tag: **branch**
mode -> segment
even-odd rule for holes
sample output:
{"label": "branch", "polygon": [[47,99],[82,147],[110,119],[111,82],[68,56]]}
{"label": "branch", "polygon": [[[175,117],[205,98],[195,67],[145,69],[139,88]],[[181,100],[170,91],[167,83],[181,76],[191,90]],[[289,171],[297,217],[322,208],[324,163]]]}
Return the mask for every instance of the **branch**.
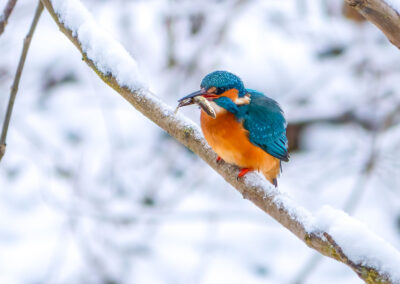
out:
{"label": "branch", "polygon": [[3,11],[3,13],[0,17],[0,36],[4,31],[6,24],[7,26],[8,19],[12,12],[16,4],[16,1],[18,0],[9,0],[6,5]]}
{"label": "branch", "polygon": [[33,35],[43,9],[42,3],[38,0],[38,3],[35,14],[28,33],[25,38],[22,51],[13,83],[11,89],[9,100],[5,117],[3,124],[0,140],[0,162],[6,151],[6,139],[9,125],[15,100],[17,93],[20,79],[30,45]]}
{"label": "branch", "polygon": [[392,44],[399,48],[400,48],[400,16],[398,12],[383,0],[345,0],[349,5],[353,7],[363,16],[368,20],[378,27],[386,36]]}
{"label": "branch", "polygon": [[357,10],[351,7],[346,0],[344,0],[342,7],[342,12],[343,16],[344,16],[350,20],[352,20],[356,22],[363,22],[367,20],[361,15],[361,14],[357,12]]}
{"label": "branch", "polygon": [[[259,174],[251,173],[239,182],[236,178],[239,168],[225,163],[221,165],[216,163],[216,155],[208,145],[196,125],[181,115],[175,115],[172,109],[166,105],[143,87],[141,82],[132,80],[138,72],[136,68],[136,63],[119,44],[105,35],[103,31],[99,32],[94,20],[80,2],[75,0],[41,0],[43,4],[56,22],[59,28],[81,52],[83,59],[97,74],[102,80],[116,91],[139,111],[200,157],[245,197],[280,223],[310,247],[318,251],[322,254],[343,262],[354,270],[360,278],[369,283],[394,283],[400,281],[400,273],[397,268],[400,267],[400,253],[380,238],[376,236],[357,221],[340,211],[325,207],[315,216],[298,205],[287,196],[265,182]],[[363,245],[361,251],[355,251],[353,245],[356,240]],[[391,256],[390,260],[386,260],[385,256]],[[382,254],[377,254],[382,249]]]}
{"label": "branch", "polygon": [[[352,110],[345,110],[338,114],[325,116],[306,118],[303,117],[299,119],[289,117],[286,132],[289,143],[289,151],[294,151],[299,150],[300,146],[300,142],[302,131],[307,127],[314,124],[328,123],[329,124],[354,124],[366,130],[371,131],[375,131],[381,127],[381,123],[377,121],[370,118],[364,117],[357,114],[357,108]],[[397,112],[393,112],[390,116],[391,119],[386,119],[383,123],[385,124],[385,128],[388,128],[394,125]],[[399,108],[400,110],[400,103]]]}

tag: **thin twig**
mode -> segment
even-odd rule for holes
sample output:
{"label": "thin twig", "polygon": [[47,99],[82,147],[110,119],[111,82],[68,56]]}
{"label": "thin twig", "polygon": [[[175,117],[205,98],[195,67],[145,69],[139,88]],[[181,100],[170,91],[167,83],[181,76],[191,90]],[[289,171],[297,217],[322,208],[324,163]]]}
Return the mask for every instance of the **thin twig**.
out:
{"label": "thin twig", "polygon": [[8,19],[12,12],[16,4],[16,1],[18,0],[9,0],[6,5],[3,11],[3,13],[0,17],[0,36],[4,31],[6,24],[7,26]]}
{"label": "thin twig", "polygon": [[29,31],[24,40],[23,47],[19,62],[17,69],[11,89],[10,96],[4,121],[0,141],[0,162],[5,153],[6,147],[6,139],[9,125],[15,100],[17,93],[20,79],[26,58],[35,29],[39,20],[41,14],[43,10],[43,5],[40,0],[38,3],[35,14],[30,27]]}
{"label": "thin twig", "polygon": [[322,255],[318,253],[314,252],[310,258],[307,261],[300,271],[295,277],[293,282],[290,283],[295,284],[300,284],[305,283],[305,282],[310,275],[315,271],[317,267],[322,261],[324,259]]}
{"label": "thin twig", "polygon": [[230,10],[227,14],[228,15],[220,25],[218,29],[214,33],[212,36],[212,39],[207,38],[207,41],[200,44],[197,50],[193,54],[197,55],[192,58],[184,67],[186,70],[186,76],[189,77],[193,72],[198,67],[201,60],[205,53],[209,52],[209,50],[221,44],[224,40],[230,27],[234,22],[232,19],[235,19],[235,16],[242,11],[242,5],[246,4],[247,0],[237,0],[233,5]]}

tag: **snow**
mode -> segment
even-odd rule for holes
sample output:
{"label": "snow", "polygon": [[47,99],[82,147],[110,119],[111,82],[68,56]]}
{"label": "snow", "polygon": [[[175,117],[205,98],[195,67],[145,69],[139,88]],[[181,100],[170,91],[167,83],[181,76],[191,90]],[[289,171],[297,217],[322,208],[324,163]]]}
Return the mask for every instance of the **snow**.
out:
{"label": "snow", "polygon": [[398,14],[400,10],[400,1],[398,0],[384,0],[385,2],[397,11]]}
{"label": "snow", "polygon": [[[308,233],[324,231],[328,232],[342,249],[345,254],[354,262],[373,267],[382,272],[390,274],[394,281],[400,281],[400,271],[396,268],[400,267],[400,254],[390,245],[382,239],[374,235],[366,226],[339,210],[334,209],[329,206],[325,206],[320,210],[315,218],[308,210],[300,206],[287,194],[279,192],[271,186],[265,186],[265,183],[254,174],[250,174],[245,180],[251,185],[261,187],[266,196],[272,197],[273,202],[280,208],[285,210],[292,219],[300,223]],[[81,43],[83,50],[87,55],[104,74],[112,74],[121,85],[129,88],[134,91],[144,88],[136,63],[124,48],[109,35],[99,28],[90,14],[78,0],[52,0],[55,11],[59,14],[62,21],[73,33]],[[174,115],[170,108],[157,98],[151,98],[158,105],[165,116],[170,116]],[[202,138],[200,132],[193,122],[186,119],[182,116],[178,116],[177,121],[182,122],[188,127],[195,127],[198,138]]]}
{"label": "snow", "polygon": [[287,211],[291,218],[295,220],[301,224],[307,233],[311,233],[317,230],[314,221],[314,217],[310,211],[303,207],[298,205],[292,198],[289,194],[282,193],[275,196],[273,200],[278,206],[278,208],[281,208]]}
{"label": "snow", "polygon": [[269,197],[276,205],[279,209],[283,209],[288,213],[291,218],[299,223],[304,227],[307,232],[311,232],[315,230],[314,219],[312,215],[308,210],[303,207],[298,205],[287,192],[282,192],[265,179],[262,175],[256,172],[251,172],[246,174],[244,180],[246,184],[250,187],[255,188],[263,193],[265,197]]}
{"label": "snow", "polygon": [[113,76],[121,86],[129,88],[132,91],[137,91],[141,89],[146,88],[146,84],[139,70],[136,62],[130,54],[125,49],[122,45],[113,39],[111,35],[99,27],[89,12],[79,0],[51,0],[55,11],[59,16],[61,21],[67,28],[71,30],[73,35],[78,38],[84,52],[88,58],[92,60],[97,68],[104,74]]}
{"label": "snow", "polygon": [[319,230],[324,231],[330,234],[338,245],[342,248],[344,254],[355,263],[364,265],[375,268],[384,275],[389,275],[394,283],[400,283],[400,253],[391,245],[382,238],[376,235],[364,224],[340,210],[335,209],[327,205],[322,207],[316,215],[316,225]]}
{"label": "snow", "polygon": [[[219,283],[227,279],[232,283],[294,283],[314,252],[262,211],[246,201],[206,164],[136,111],[102,82],[82,61],[76,49],[57,28],[47,13],[43,13],[31,45],[20,86],[8,139],[8,150],[0,166],[0,250],[0,283],[92,283],[107,282],[130,283]],[[96,63],[123,83],[138,91],[144,82],[135,73],[146,74],[159,98],[151,98],[165,117],[181,123],[182,127],[194,129],[198,139],[202,137],[198,127],[198,110],[194,107],[181,108],[176,118],[167,104],[174,106],[177,99],[197,88],[202,77],[213,69],[227,69],[240,75],[247,86],[264,92],[280,102],[290,122],[334,116],[348,109],[378,124],[398,101],[400,75],[398,50],[390,45],[379,30],[371,25],[355,25],[343,18],[340,12],[341,2],[336,0],[320,1],[242,1],[220,39],[219,27],[223,19],[214,15],[231,16],[232,1],[202,1],[116,1],[82,0],[87,10],[77,1],[54,1],[65,20],[85,43]],[[383,271],[392,271],[399,260],[393,248],[400,249],[399,144],[400,128],[395,126],[376,134],[354,124],[317,124],[305,129],[300,139],[300,152],[291,152],[291,162],[284,163],[278,191],[255,173],[244,180],[255,186],[311,233],[325,228],[354,260],[366,261]],[[20,53],[21,42],[30,23],[35,1],[16,7],[5,32],[0,38],[0,93],[8,94]],[[352,284],[362,282],[347,266],[322,256],[321,261],[303,283]],[[324,204],[341,209],[354,192],[361,192],[351,220],[337,212],[319,208]],[[360,185],[374,135],[379,152],[369,179]],[[167,66],[169,45],[165,23],[169,16],[173,19],[171,52],[178,64],[174,67]],[[88,33],[91,28],[108,49],[101,50],[95,38]],[[320,55],[333,47],[343,48],[342,54]],[[368,243],[359,248],[360,230]],[[200,22],[200,29],[195,35],[190,32]],[[124,47],[111,44],[116,38]],[[7,103],[0,99],[1,112]],[[150,99],[139,92],[137,98]],[[382,243],[371,231],[384,238]],[[367,225],[368,231],[357,220]]]}
{"label": "snow", "polygon": [[340,210],[335,209],[328,205],[323,206],[314,216],[310,211],[303,207],[298,205],[289,194],[280,191],[271,185],[267,185],[257,173],[249,173],[244,180],[251,186],[261,188],[264,192],[266,196],[271,197],[273,202],[281,209],[287,212],[292,219],[300,223],[307,233],[314,233],[323,237],[320,232],[327,232],[342,249],[343,253],[354,263],[363,265],[374,268],[384,275],[389,275],[394,283],[400,282],[400,252],[394,247],[370,230],[367,226]]}

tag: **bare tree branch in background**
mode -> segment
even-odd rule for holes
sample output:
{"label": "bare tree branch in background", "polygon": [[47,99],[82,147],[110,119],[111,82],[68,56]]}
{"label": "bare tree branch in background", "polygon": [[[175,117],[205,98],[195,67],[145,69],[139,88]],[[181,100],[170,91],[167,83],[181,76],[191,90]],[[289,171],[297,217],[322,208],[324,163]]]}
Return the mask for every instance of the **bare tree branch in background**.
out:
{"label": "bare tree branch in background", "polygon": [[400,16],[398,12],[383,0],[346,0],[349,5],[357,10],[364,17],[375,25],[383,32],[393,45],[400,48]]}
{"label": "bare tree branch in background", "polygon": [[88,57],[76,35],[70,30],[55,11],[50,0],[41,0],[61,30],[81,52],[84,60],[97,74],[102,80],[116,91],[139,111],[204,160],[228,182],[240,192],[244,198],[248,199],[280,223],[310,247],[327,256],[344,263],[354,270],[361,279],[368,283],[393,283],[390,276],[380,270],[369,266],[364,263],[355,262],[345,253],[333,236],[320,229],[311,232],[301,220],[304,214],[308,216],[312,214],[303,209],[300,214],[300,207],[291,200],[291,208],[278,200],[285,200],[286,196],[279,191],[266,186],[262,179],[255,175],[253,179],[236,180],[237,167],[225,163],[221,165],[216,163],[216,155],[208,145],[198,129],[194,124],[183,119],[183,117],[174,115],[173,110],[165,105],[150,92],[142,89],[132,91],[118,83],[116,75],[111,72],[106,74],[99,69],[92,59]]}
{"label": "bare tree branch in background", "polygon": [[[343,112],[333,116],[331,116],[301,119],[289,121],[286,132],[287,132],[289,151],[295,151],[300,149],[301,133],[305,128],[315,124],[327,123],[328,124],[354,124],[366,130],[371,131],[375,131],[379,127],[379,123],[372,119],[358,115],[356,108],[351,110],[344,110]],[[387,125],[387,129],[395,123],[394,114],[392,121],[388,122],[391,125]]]}
{"label": "bare tree branch in background", "polygon": [[19,83],[26,58],[35,29],[39,20],[41,14],[43,10],[43,5],[39,0],[38,3],[35,14],[28,33],[25,38],[22,51],[13,83],[11,89],[9,100],[6,113],[4,120],[0,140],[0,162],[6,151],[6,139],[9,125],[15,100],[18,90]]}
{"label": "bare tree branch in background", "polygon": [[4,14],[0,15],[0,36],[4,31],[6,24],[7,26],[8,19],[12,12],[16,4],[17,0],[9,0],[6,5],[3,11],[3,13]]}
{"label": "bare tree branch in background", "polygon": [[237,14],[241,11],[242,7],[247,3],[247,0],[236,0],[231,7],[227,17],[226,16],[221,24],[212,36],[208,38],[206,42],[202,43],[199,47],[194,53],[195,55],[184,67],[186,70],[187,76],[190,76],[193,72],[199,66],[199,62],[204,58],[202,57],[210,51],[208,50],[213,48],[217,45],[222,43],[228,32],[230,27],[234,21],[233,20]]}
{"label": "bare tree branch in background", "polygon": [[357,10],[351,7],[346,0],[343,2],[342,11],[343,16],[350,20],[352,20],[356,22],[363,22],[367,20],[361,15],[361,14],[357,12]]}

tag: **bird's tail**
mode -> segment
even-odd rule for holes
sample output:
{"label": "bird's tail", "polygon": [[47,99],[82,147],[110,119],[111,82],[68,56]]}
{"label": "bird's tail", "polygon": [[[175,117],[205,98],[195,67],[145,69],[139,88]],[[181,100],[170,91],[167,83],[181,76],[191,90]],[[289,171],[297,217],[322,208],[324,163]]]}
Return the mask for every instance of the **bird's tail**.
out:
{"label": "bird's tail", "polygon": [[268,181],[276,187],[278,186],[277,177],[272,177],[264,173],[263,174]]}
{"label": "bird's tail", "polygon": [[268,181],[276,187],[278,186],[278,182],[277,180],[281,171],[280,161],[277,159],[279,162],[275,165],[267,170],[262,171],[263,174]]}

